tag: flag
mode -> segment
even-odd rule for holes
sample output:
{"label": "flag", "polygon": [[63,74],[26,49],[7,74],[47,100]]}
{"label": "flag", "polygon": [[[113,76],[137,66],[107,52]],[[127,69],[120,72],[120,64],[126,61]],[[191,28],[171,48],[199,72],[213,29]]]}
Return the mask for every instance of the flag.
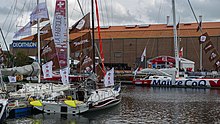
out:
{"label": "flag", "polygon": [[137,67],[138,68],[134,71],[134,75],[135,77],[138,71],[139,67]]}
{"label": "flag", "polygon": [[211,62],[217,58],[219,58],[219,56],[216,50],[214,50],[210,53],[209,60]]}
{"label": "flag", "polygon": [[73,25],[69,32],[72,33],[74,33],[82,30],[89,29],[90,29],[90,13],[87,13],[87,14]]}
{"label": "flag", "polygon": [[18,38],[16,37],[22,36],[31,35],[31,24],[29,21],[26,25],[16,32],[14,36],[12,37],[14,38]]}
{"label": "flag", "polygon": [[179,21],[177,25],[176,24],[176,29],[179,29],[180,23]]}
{"label": "flag", "polygon": [[69,82],[69,70],[67,66],[66,68],[60,69],[61,80],[64,85],[67,85]]}
{"label": "flag", "polygon": [[214,46],[210,40],[205,46],[204,48],[203,48],[206,53],[212,50],[213,48],[214,50]]}
{"label": "flag", "polygon": [[202,31],[202,22],[201,20],[197,28],[197,32],[201,29]]}
{"label": "flag", "polygon": [[10,83],[15,83],[16,81],[16,76],[8,76],[8,78]]}
{"label": "flag", "polygon": [[90,56],[85,56],[81,65],[81,69],[83,69],[87,67],[90,67],[93,63],[93,62]]}
{"label": "flag", "polygon": [[179,57],[182,58],[183,56],[183,47],[182,47],[179,52]]}
{"label": "flag", "polygon": [[78,52],[76,51],[81,51],[83,49],[88,48],[92,46],[91,37],[91,33],[89,32],[85,33],[87,34],[83,34],[83,35],[78,37],[74,39],[70,42],[70,47],[71,53]]}
{"label": "flag", "polygon": [[199,37],[199,43],[201,44],[206,42],[210,40],[210,38],[207,32],[203,34]]}
{"label": "flag", "polygon": [[[48,38],[52,37],[52,33],[51,24],[49,23],[47,24],[43,27],[40,29],[40,39],[43,40],[47,38]],[[38,40],[38,34],[36,33],[33,38],[32,41],[33,41],[37,42]]]}
{"label": "flag", "polygon": [[53,37],[56,49],[56,51],[58,55],[59,64],[61,68],[66,67],[67,65],[67,33],[67,25],[66,8],[66,0],[56,0],[55,11],[53,23]]}
{"label": "flag", "polygon": [[220,68],[220,59],[218,59],[215,63],[216,70]]}
{"label": "flag", "polygon": [[32,22],[32,26],[37,23],[37,22],[39,18],[41,22],[44,21],[50,20],[49,19],[48,12],[46,2],[42,2],[44,3],[39,3],[34,9],[30,15],[30,22]]}
{"label": "flag", "polygon": [[52,68],[53,62],[51,61],[49,62],[48,62],[42,65],[42,69],[44,78],[52,78],[53,74],[52,73]]}
{"label": "flag", "polygon": [[141,62],[143,62],[145,57],[146,57],[146,46],[141,56]]}
{"label": "flag", "polygon": [[44,62],[54,61],[53,62],[52,68],[53,70],[60,69],[59,61],[58,59],[58,55],[56,51],[55,45],[53,41],[54,40],[50,41],[42,48],[40,54],[41,52],[41,60],[42,58]]}
{"label": "flag", "polygon": [[112,70],[107,71],[105,76],[104,77],[104,83],[105,87],[112,86],[114,85],[114,68],[110,69]]}

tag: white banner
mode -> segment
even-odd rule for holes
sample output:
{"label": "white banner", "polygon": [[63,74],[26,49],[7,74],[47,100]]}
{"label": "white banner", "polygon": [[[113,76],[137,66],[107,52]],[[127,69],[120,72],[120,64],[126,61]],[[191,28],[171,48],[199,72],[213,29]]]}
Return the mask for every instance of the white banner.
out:
{"label": "white banner", "polygon": [[61,80],[64,85],[68,84],[69,82],[69,70],[67,66],[66,68],[60,69]]}
{"label": "white banner", "polygon": [[34,22],[38,20],[39,19],[44,19],[49,20],[48,12],[46,2],[42,2],[44,3],[39,3],[35,8],[30,15],[30,22]]}
{"label": "white banner", "polygon": [[112,70],[107,71],[105,76],[104,79],[104,83],[105,87],[112,86],[114,85],[114,68],[110,69]]}
{"label": "white banner", "polygon": [[54,16],[52,32],[53,32],[53,36],[56,49],[56,50],[58,54],[58,59],[60,67],[62,68],[67,66],[67,41],[67,26],[66,9],[66,1],[64,0],[56,0],[55,12]]}
{"label": "white banner", "polygon": [[26,24],[26,25],[16,32],[15,31],[15,36],[14,34],[13,38],[18,38],[16,37],[22,36],[31,35],[31,23],[30,22]]}
{"label": "white banner", "polygon": [[16,82],[16,76],[8,76],[9,82],[14,83]]}
{"label": "white banner", "polygon": [[52,68],[53,62],[51,61],[49,62],[48,62],[42,65],[42,69],[44,78],[52,78],[53,74],[52,72]]}
{"label": "white banner", "polygon": [[141,56],[141,62],[143,62],[145,57],[146,57],[146,46]]}
{"label": "white banner", "polygon": [[55,45],[60,45],[60,43],[64,43],[62,42],[66,41],[67,27],[66,11],[66,4],[65,0],[56,0],[55,12],[54,16],[53,25],[53,34]]}

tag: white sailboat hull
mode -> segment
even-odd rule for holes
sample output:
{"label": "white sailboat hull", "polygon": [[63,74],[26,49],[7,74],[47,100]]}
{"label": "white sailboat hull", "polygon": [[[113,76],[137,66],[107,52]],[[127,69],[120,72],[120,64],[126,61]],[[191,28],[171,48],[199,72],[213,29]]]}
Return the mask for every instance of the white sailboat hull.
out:
{"label": "white sailboat hull", "polygon": [[42,102],[43,106],[41,107],[34,107],[37,109],[46,113],[52,113],[67,114],[74,114],[72,115],[83,113],[89,110],[89,106],[86,104],[85,103],[78,106],[74,108],[74,107],[69,106],[62,102]]}

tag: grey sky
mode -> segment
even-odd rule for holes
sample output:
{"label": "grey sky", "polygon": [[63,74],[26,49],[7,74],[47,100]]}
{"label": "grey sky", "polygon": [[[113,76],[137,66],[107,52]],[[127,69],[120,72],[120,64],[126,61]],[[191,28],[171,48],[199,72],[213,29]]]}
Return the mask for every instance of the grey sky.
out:
{"label": "grey sky", "polygon": [[[100,8],[99,9],[101,25],[122,25],[141,24],[164,23],[166,23],[166,15],[172,16],[171,6],[171,0],[98,0]],[[4,35],[7,35],[6,39],[8,44],[12,42],[12,38],[14,34],[20,27],[16,26],[24,26],[28,22],[31,11],[34,7],[37,0],[1,0],[0,11],[0,26],[3,30]],[[220,21],[220,9],[219,4],[220,6],[220,0],[190,0],[193,6],[195,12],[197,16],[202,15],[203,17],[203,21]],[[196,22],[191,11],[187,0],[176,0],[176,13],[177,21],[183,22]],[[68,25],[73,25],[78,19],[82,17],[79,7],[76,0],[69,0],[69,14],[70,24]],[[54,12],[55,0],[47,0],[47,3],[50,16],[52,23],[52,17]],[[83,9],[85,13],[90,11],[90,6],[91,0],[80,0]],[[3,43],[2,36],[0,39],[3,49],[5,49],[5,45]],[[16,9],[10,9],[15,6],[16,4]],[[171,16],[170,20],[172,23],[172,18]],[[39,0],[42,2],[43,0]],[[10,13],[10,15],[7,14]]]}

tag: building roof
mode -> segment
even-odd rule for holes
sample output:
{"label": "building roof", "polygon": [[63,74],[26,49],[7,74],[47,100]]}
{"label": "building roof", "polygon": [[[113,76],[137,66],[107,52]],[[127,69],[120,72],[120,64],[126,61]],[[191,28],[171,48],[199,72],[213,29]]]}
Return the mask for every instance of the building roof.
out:
{"label": "building roof", "polygon": [[[172,25],[162,24],[144,24],[140,25],[136,25],[118,26],[102,26],[101,29],[101,35],[102,39],[114,39],[121,38],[156,38],[173,37],[173,27]],[[178,36],[183,37],[197,37],[201,35],[201,33],[196,31],[198,26],[198,24],[196,23],[180,23],[179,25],[178,32]],[[220,36],[220,22],[203,22],[202,25],[203,32],[209,32],[207,33],[211,36]],[[73,39],[79,36],[83,33],[88,32],[88,30],[85,30],[78,33],[74,33],[70,34],[70,39]],[[32,36],[27,37],[20,40],[30,40],[34,37]],[[95,31],[95,38],[97,39],[98,37],[97,32],[97,28]]]}

